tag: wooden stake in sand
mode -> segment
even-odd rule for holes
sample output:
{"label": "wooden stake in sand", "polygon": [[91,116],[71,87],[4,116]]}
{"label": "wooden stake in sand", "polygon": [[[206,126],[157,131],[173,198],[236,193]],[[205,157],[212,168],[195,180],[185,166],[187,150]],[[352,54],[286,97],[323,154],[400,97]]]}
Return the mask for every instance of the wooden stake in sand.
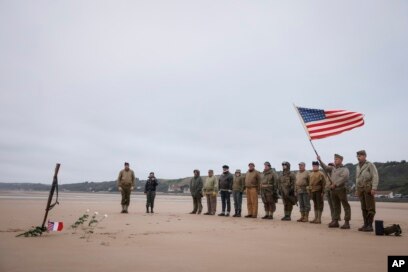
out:
{"label": "wooden stake in sand", "polygon": [[[45,224],[48,216],[48,212],[56,205],[59,204],[58,199],[58,174],[60,167],[60,163],[57,163],[55,169],[54,173],[53,180],[50,191],[49,196],[47,203],[46,210],[43,221],[42,225],[42,229],[46,228],[45,227]],[[56,199],[54,203],[52,204],[51,204],[53,197],[55,190],[56,192]]]}
{"label": "wooden stake in sand", "polygon": [[[40,226],[34,227],[31,229],[27,231],[16,236],[17,237],[24,236],[26,237],[41,236],[43,232],[47,231],[47,229],[45,226],[47,219],[49,211],[56,205],[59,204],[58,199],[58,173],[60,168],[60,164],[58,163],[57,162],[55,169],[53,179],[48,199],[44,217],[43,222],[41,228]],[[54,194],[55,190],[56,192],[56,198],[55,202],[51,204]]]}

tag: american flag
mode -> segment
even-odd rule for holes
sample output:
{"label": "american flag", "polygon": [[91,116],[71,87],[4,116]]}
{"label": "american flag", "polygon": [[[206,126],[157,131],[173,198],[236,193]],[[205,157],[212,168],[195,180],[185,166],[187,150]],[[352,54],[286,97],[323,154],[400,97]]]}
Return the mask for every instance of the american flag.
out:
{"label": "american flag", "polygon": [[310,140],[320,139],[328,137],[342,133],[364,125],[364,115],[360,113],[344,110],[332,110],[312,109],[308,108],[296,107],[304,123],[306,131],[309,135]]}
{"label": "american flag", "polygon": [[54,222],[48,221],[48,229],[49,233],[51,231],[62,231],[63,227],[63,222]]}

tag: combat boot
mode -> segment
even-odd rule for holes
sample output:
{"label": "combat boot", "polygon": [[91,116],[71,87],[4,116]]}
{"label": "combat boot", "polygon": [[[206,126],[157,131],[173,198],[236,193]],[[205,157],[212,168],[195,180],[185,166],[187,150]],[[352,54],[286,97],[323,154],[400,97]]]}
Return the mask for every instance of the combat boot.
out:
{"label": "combat boot", "polygon": [[317,211],[315,209],[314,214],[315,216],[313,220],[309,222],[312,223],[316,223],[318,215]]}
{"label": "combat boot", "polygon": [[149,211],[153,214],[154,213],[153,208],[154,207],[151,207],[151,211]]}
{"label": "combat boot", "polygon": [[285,221],[291,221],[290,212],[286,211],[285,212],[285,216],[280,220]]}
{"label": "combat boot", "polygon": [[305,214],[305,212],[301,212],[301,217],[296,221],[299,222],[303,222]]}
{"label": "combat boot", "polygon": [[146,205],[146,213],[149,213],[149,207],[150,206]]}
{"label": "combat boot", "polygon": [[128,213],[128,205],[125,205],[124,213]]}
{"label": "combat boot", "polygon": [[321,224],[321,216],[322,212],[320,211],[315,211],[316,216],[314,217],[316,217],[314,221],[314,224]]}
{"label": "combat boot", "polygon": [[345,222],[341,227],[341,229],[350,229],[350,227],[349,220],[345,220]]}
{"label": "combat boot", "polygon": [[125,213],[125,205],[122,205],[122,208],[121,213]]}
{"label": "combat boot", "polygon": [[334,220],[327,226],[330,228],[339,228],[340,226],[338,222],[338,220]]}
{"label": "combat boot", "polygon": [[304,213],[304,217],[302,221],[300,222],[309,222],[309,212],[308,211]]}
{"label": "combat boot", "polygon": [[364,222],[363,227],[362,225],[359,229],[358,227],[358,231],[364,231],[364,230],[367,226],[367,217],[366,216],[362,219],[364,219]]}
{"label": "combat boot", "polygon": [[268,217],[269,220],[273,220],[273,213],[272,211]]}
{"label": "combat boot", "polygon": [[367,216],[367,220],[366,227],[361,231],[366,232],[372,232],[374,231],[373,226],[374,215],[373,214],[370,214]]}
{"label": "combat boot", "polygon": [[261,217],[261,219],[268,219],[269,215],[269,213],[267,210],[265,213],[265,216]]}
{"label": "combat boot", "polygon": [[238,210],[236,218],[237,217],[241,217],[241,210]]}
{"label": "combat boot", "polygon": [[317,211],[317,219],[315,223],[317,224],[321,224],[322,211]]}

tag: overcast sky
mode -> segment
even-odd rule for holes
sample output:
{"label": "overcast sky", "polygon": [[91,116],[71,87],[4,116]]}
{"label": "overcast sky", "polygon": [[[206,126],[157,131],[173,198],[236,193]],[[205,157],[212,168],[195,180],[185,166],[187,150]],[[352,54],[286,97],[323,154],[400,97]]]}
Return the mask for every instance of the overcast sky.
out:
{"label": "overcast sky", "polygon": [[175,178],[191,176],[193,169],[198,168],[204,173],[213,168],[218,174],[223,164],[246,170],[249,162],[254,161],[257,169],[262,170],[264,161],[269,160],[279,171],[282,160],[289,161],[296,169],[298,162],[305,161],[309,169],[315,157],[292,103],[305,107],[325,109],[345,109],[364,113],[366,125],[332,138],[313,141],[324,161],[332,161],[334,153],[344,154],[345,162],[356,162],[355,151],[366,148],[370,161],[408,160],[408,129],[406,119],[408,115],[408,1],[402,1],[165,1],[29,1],[1,0],[0,9],[0,182],[39,182],[50,183],[55,163],[61,162],[60,183],[115,180],[125,161],[129,161],[138,178],[145,179],[151,170],[160,178]]}

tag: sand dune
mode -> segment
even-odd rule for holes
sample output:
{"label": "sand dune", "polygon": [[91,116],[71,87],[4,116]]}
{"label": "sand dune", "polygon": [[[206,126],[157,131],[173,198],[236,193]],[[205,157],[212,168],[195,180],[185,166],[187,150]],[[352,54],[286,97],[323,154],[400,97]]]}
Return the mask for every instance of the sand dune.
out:
{"label": "sand dune", "polygon": [[[329,221],[329,210],[326,202],[322,225],[292,222],[283,222],[279,220],[283,213],[283,206],[279,203],[274,221],[257,219],[233,218],[224,218],[216,216],[190,215],[191,203],[190,197],[158,195],[155,215],[144,213],[144,195],[133,196],[129,214],[120,214],[119,195],[105,194],[60,194],[60,205],[50,212],[49,220],[64,221],[65,227],[62,232],[49,233],[37,238],[16,238],[15,235],[30,227],[41,223],[47,197],[46,193],[0,192],[0,271],[181,271],[293,271],[302,269],[304,271],[387,271],[387,255],[408,255],[408,203],[378,203],[377,218],[383,219],[387,223],[399,223],[405,234],[401,237],[378,237],[371,233],[361,233],[356,230],[362,224],[359,203],[352,202],[352,230],[328,229],[326,225]],[[79,230],[75,232],[68,227],[87,209],[108,215],[107,219],[100,223],[89,240],[81,238],[83,231]],[[295,206],[296,219],[298,214]]]}

